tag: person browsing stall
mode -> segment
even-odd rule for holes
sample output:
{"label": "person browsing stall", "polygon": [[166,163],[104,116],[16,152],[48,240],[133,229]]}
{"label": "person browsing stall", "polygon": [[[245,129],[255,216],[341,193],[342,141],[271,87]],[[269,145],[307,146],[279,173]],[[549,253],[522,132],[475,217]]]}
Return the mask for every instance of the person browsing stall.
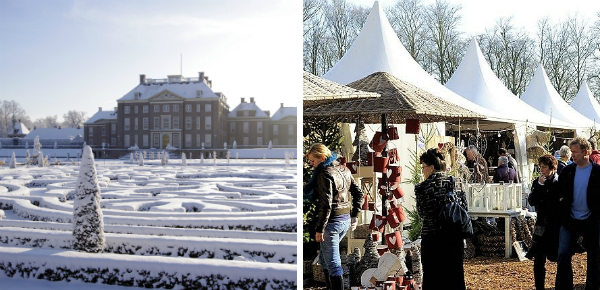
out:
{"label": "person browsing stall", "polygon": [[357,216],[360,211],[363,199],[363,193],[357,185],[349,169],[338,162],[336,153],[332,153],[326,146],[320,143],[316,143],[311,146],[306,155],[309,162],[314,169],[312,178],[309,182],[316,198],[316,212],[317,216],[315,240],[320,243],[320,254],[319,259],[324,269],[327,284],[329,289],[344,290],[343,273],[339,248],[339,244],[350,228],[355,229],[357,222]]}
{"label": "person browsing stall", "polygon": [[441,150],[437,148],[430,148],[420,156],[420,162],[425,180],[415,186],[416,206],[418,214],[423,220],[421,232],[421,259],[423,270],[423,289],[449,289],[458,290],[465,289],[464,271],[463,267],[464,249],[463,239],[459,233],[453,234],[442,233],[438,222],[440,210],[445,203],[447,192],[453,191],[459,198],[461,204],[467,209],[466,196],[464,191],[455,191],[454,179],[447,175],[445,159]]}

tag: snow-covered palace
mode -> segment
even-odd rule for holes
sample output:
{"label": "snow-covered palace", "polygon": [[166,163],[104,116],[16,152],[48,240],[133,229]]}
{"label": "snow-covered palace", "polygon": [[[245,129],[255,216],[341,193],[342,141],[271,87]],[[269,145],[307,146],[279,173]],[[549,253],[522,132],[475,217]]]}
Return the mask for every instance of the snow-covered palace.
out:
{"label": "snow-covered palace", "polygon": [[269,111],[260,109],[252,97],[247,103],[244,97],[238,106],[231,111],[224,94],[212,91],[212,81],[200,71],[198,77],[186,78],[180,75],[170,75],[165,79],[151,79],[141,74],[139,83],[136,87],[117,100],[118,107],[111,111],[106,111],[101,108],[88,120],[84,123],[84,140],[93,148],[129,148],[137,145],[141,149],[163,149],[170,145],[179,149],[224,149],[226,142],[229,149],[235,142],[238,148],[264,148],[271,142],[274,147],[297,147],[297,107],[284,107],[283,102],[280,107],[272,116]]}

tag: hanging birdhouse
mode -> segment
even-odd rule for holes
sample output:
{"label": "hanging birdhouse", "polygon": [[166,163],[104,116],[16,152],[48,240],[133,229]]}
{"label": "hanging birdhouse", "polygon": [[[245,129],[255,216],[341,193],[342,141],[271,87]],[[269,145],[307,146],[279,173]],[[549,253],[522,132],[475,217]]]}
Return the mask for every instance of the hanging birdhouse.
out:
{"label": "hanging birdhouse", "polygon": [[395,231],[393,232],[388,234],[387,233],[385,237],[387,246],[390,249],[394,249],[401,248],[403,244],[400,232],[399,231]]}
{"label": "hanging birdhouse", "polygon": [[387,168],[388,160],[388,158],[386,157],[381,156],[377,156],[375,157],[374,158],[374,167],[373,171],[376,172],[385,173]]}
{"label": "hanging birdhouse", "polygon": [[406,134],[419,134],[420,128],[420,121],[417,119],[406,119]]}
{"label": "hanging birdhouse", "polygon": [[375,151],[376,152],[382,152],[384,149],[388,141],[388,138],[386,133],[377,131],[374,136],[369,145],[369,147]]}
{"label": "hanging birdhouse", "polygon": [[400,182],[401,180],[402,167],[399,165],[394,165],[388,164],[387,166],[387,170],[388,182],[394,183],[396,182]]}
{"label": "hanging birdhouse", "polygon": [[385,226],[387,222],[386,217],[378,215],[375,212],[374,214],[369,227],[371,230],[376,231],[383,232],[385,228]]}
{"label": "hanging birdhouse", "polygon": [[387,128],[387,133],[389,141],[390,140],[398,140],[399,138],[397,127],[391,125]]}
{"label": "hanging birdhouse", "polygon": [[399,226],[400,224],[400,222],[393,209],[390,208],[388,211],[388,215],[386,217],[388,225],[392,228],[395,228]]}

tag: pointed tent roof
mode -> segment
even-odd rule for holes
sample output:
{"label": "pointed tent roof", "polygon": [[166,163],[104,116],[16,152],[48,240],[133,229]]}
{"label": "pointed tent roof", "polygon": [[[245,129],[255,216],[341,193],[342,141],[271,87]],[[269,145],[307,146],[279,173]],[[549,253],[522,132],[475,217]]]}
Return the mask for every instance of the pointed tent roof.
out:
{"label": "pointed tent roof", "polygon": [[377,72],[387,72],[398,78],[424,90],[447,101],[472,111],[485,115],[489,118],[503,120],[502,115],[478,105],[458,95],[442,85],[429,74],[415,61],[402,44],[376,0],[361,31],[351,46],[339,62],[325,74],[324,78],[343,84],[347,84]]}
{"label": "pointed tent roof", "polygon": [[[545,114],[526,103],[509,91],[491,69],[481,51],[475,39],[473,38],[459,66],[445,86],[454,92],[479,105],[503,115],[506,119],[514,121],[526,121],[543,126],[548,127],[550,122],[550,116]],[[578,127],[575,125],[553,120],[551,125],[554,127],[560,126],[566,128]]]}
{"label": "pointed tent roof", "polygon": [[600,121],[600,105],[591,92],[588,86],[586,81],[583,82],[576,96],[572,102],[571,107],[579,112],[583,115],[592,120],[595,120],[598,124]]}
{"label": "pointed tent roof", "polygon": [[563,99],[552,85],[541,63],[534,74],[532,79],[524,92],[521,96],[521,99],[527,103],[555,119],[568,123],[576,124],[580,128],[589,128],[594,126],[594,122],[581,114],[574,109]]}

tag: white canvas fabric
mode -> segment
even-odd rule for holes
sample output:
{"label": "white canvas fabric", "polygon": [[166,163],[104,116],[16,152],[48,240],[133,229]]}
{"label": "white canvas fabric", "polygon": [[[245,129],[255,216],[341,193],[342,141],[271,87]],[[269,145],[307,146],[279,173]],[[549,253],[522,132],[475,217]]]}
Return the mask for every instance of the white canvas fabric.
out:
{"label": "white canvas fabric", "polygon": [[586,81],[583,82],[576,96],[572,102],[571,107],[579,112],[586,117],[591,120],[595,120],[596,124],[600,122],[600,105],[593,95],[588,86]]}
{"label": "white canvas fabric", "polygon": [[[535,125],[539,125],[549,127],[551,117],[526,103],[513,94],[502,82],[491,69],[481,51],[475,39],[473,39],[470,44],[459,66],[445,86],[459,95],[481,106],[493,111],[502,116],[508,121],[517,122],[527,122]],[[552,127],[572,128],[577,126],[557,120],[552,120]]]}
{"label": "white canvas fabric", "polygon": [[377,2],[375,2],[367,18],[359,35],[339,62],[322,77],[345,85],[351,82],[358,80],[376,72],[387,72],[401,79],[433,94],[447,101],[478,113],[486,115],[490,119],[503,119],[502,115],[474,103],[458,95],[442,85],[423,69],[412,57],[404,47],[395,33],[384,13]]}
{"label": "white canvas fabric", "polygon": [[[580,113],[569,105],[559,94],[552,85],[542,65],[540,63],[533,77],[525,91],[520,98],[527,103],[555,119],[561,121],[574,124],[580,128],[590,128],[594,126],[594,122]],[[599,127],[597,123],[595,127]]]}

